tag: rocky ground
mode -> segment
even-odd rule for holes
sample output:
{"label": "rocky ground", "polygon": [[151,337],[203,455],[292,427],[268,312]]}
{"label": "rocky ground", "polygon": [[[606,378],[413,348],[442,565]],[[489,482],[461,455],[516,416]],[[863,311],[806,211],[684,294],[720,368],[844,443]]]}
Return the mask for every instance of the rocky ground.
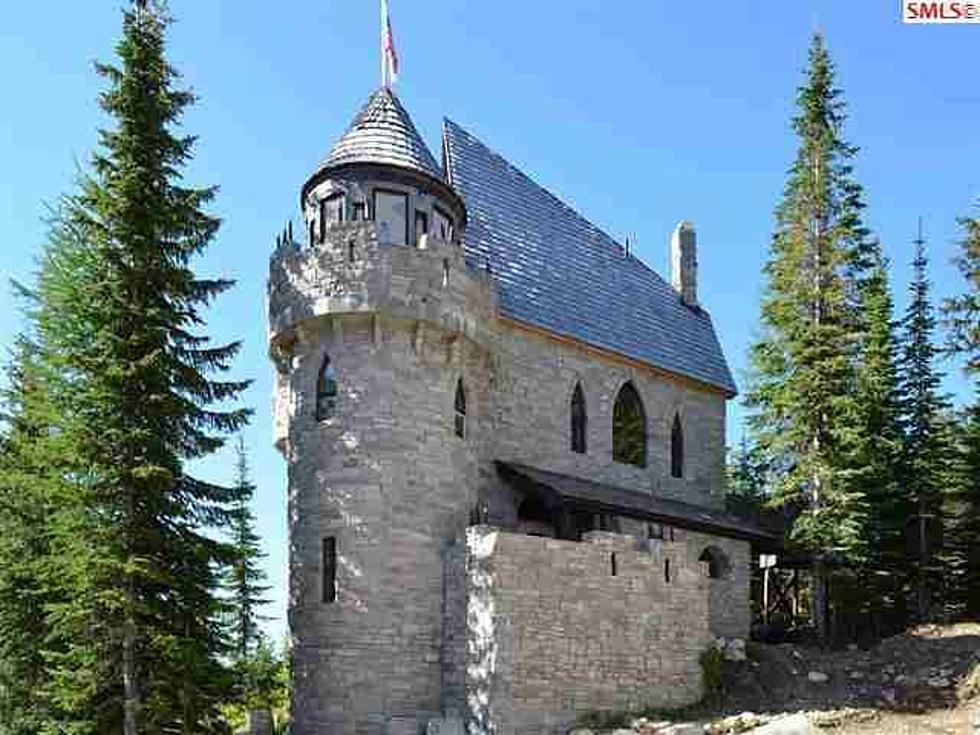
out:
{"label": "rocky ground", "polygon": [[925,626],[885,640],[872,648],[829,651],[790,644],[770,645],[748,643],[745,660],[725,663],[726,691],[722,710],[714,712],[691,710],[682,720],[652,717],[627,721],[616,735],[675,735],[751,733],[758,735],[868,735],[879,732],[888,735],[980,735],[980,623],[960,623],[943,626]]}

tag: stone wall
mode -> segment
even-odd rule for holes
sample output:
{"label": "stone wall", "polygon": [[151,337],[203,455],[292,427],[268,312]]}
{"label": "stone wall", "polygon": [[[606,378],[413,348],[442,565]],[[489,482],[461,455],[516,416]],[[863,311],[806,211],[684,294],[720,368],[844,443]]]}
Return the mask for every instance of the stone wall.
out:
{"label": "stone wall", "polygon": [[675,707],[697,700],[701,694],[700,653],[709,645],[708,610],[709,581],[697,561],[692,564],[684,543],[652,541],[640,544],[631,536],[592,532],[583,543],[518,535],[479,526],[468,529],[467,692],[471,733],[561,732],[583,711],[637,709],[646,706]]}
{"label": "stone wall", "polygon": [[[492,345],[494,458],[526,464],[714,508],[723,507],[726,396],[563,340],[549,338],[498,320]],[[612,418],[615,399],[625,381],[632,381],[642,399],[647,419],[647,464],[641,468],[612,461]],[[572,453],[570,446],[570,401],[576,382],[582,384],[587,406],[587,453]],[[670,477],[670,433],[675,414],[680,416],[684,435],[684,477]],[[505,510],[497,509],[497,521],[511,526]],[[485,491],[499,499],[499,487],[491,486]]]}
{"label": "stone wall", "polygon": [[[290,555],[289,620],[294,642],[293,732],[413,733],[442,710],[445,559],[449,542],[462,536],[476,501],[481,447],[488,445],[489,360],[476,335],[489,304],[484,287],[464,269],[460,247],[427,239],[425,249],[378,247],[371,222],[334,226],[327,241],[313,249],[281,251],[274,262],[270,285],[271,350],[277,366],[277,443],[288,460]],[[320,421],[315,414],[317,375],[328,354],[337,377],[339,394],[333,416]],[[337,539],[336,602],[324,602],[322,544],[325,537]],[[466,438],[454,434],[454,394],[459,379],[467,391]]]}
{"label": "stone wall", "polygon": [[[269,287],[270,352],[276,365],[275,440],[289,463],[290,623],[294,641],[293,732],[411,733],[440,712],[466,709],[506,733],[566,722],[576,711],[652,704],[673,705],[696,698],[700,680],[696,657],[711,629],[731,633],[747,624],[747,544],[703,538],[726,549],[737,572],[722,580],[708,580],[697,559],[703,541],[693,533],[660,543],[636,536],[598,536],[584,544],[486,532],[480,537],[492,552],[482,556],[463,540],[479,496],[491,500],[491,521],[513,525],[516,508],[510,508],[492,460],[514,461],[709,506],[720,507],[723,484],[724,396],[692,383],[497,319],[487,281],[466,269],[459,246],[425,237],[420,248],[380,247],[372,222],[335,224],[315,248],[284,247],[273,257]],[[645,469],[614,463],[611,456],[612,407],[624,381],[631,379],[645,403],[649,455]],[[587,454],[570,452],[569,402],[576,380],[581,382],[588,405]],[[317,374],[327,354],[338,376],[339,393],[335,415],[319,422],[315,415]],[[337,601],[323,602],[321,549],[328,535],[338,542]],[[685,477],[669,477],[669,438],[674,414],[680,414],[685,434]],[[453,396],[460,377],[467,392],[466,438],[453,435]],[[613,552],[618,560],[616,577],[609,572]],[[668,557],[673,580],[663,578]]]}

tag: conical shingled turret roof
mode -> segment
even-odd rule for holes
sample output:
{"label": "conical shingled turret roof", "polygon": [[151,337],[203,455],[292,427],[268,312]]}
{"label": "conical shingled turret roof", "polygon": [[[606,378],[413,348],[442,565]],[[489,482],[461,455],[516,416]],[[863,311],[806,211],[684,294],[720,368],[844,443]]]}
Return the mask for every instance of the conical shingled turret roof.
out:
{"label": "conical shingled turret roof", "polygon": [[420,136],[409,115],[394,93],[389,88],[380,88],[372,95],[361,109],[344,135],[336,142],[327,158],[320,166],[320,170],[355,163],[364,163],[390,165],[423,173],[440,181],[444,181],[440,166]]}

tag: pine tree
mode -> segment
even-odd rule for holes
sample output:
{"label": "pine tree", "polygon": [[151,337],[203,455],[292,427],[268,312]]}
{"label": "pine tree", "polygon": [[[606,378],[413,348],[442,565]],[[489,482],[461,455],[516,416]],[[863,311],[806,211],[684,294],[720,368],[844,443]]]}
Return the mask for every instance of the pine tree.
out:
{"label": "pine tree", "polygon": [[900,397],[905,442],[901,480],[910,509],[909,546],[913,551],[917,614],[920,620],[930,619],[932,613],[933,591],[931,581],[938,573],[934,557],[941,530],[939,519],[943,474],[950,459],[949,434],[942,430],[942,418],[948,410],[948,403],[940,393],[941,375],[935,368],[936,346],[934,342],[935,321],[929,296],[930,284],[927,275],[927,260],[921,230],[916,240],[909,305],[902,322],[902,353],[900,361]]}
{"label": "pine tree", "polygon": [[765,270],[767,284],[762,306],[763,338],[752,347],[752,383],[746,402],[754,412],[749,421],[756,442],[769,457],[774,470],[773,502],[801,509],[791,533],[792,540],[814,557],[813,621],[822,639],[827,635],[828,612],[826,563],[832,560],[862,560],[865,556],[865,502],[860,488],[853,482],[847,456],[856,431],[855,366],[860,340],[858,283],[868,248],[867,232],[861,222],[862,192],[852,175],[852,162],[857,150],[842,139],[841,130],[845,119],[844,104],[834,82],[834,68],[821,35],[816,34],[810,48],[806,83],[799,90],[793,127],[800,143],[776,217],[776,228]]}
{"label": "pine tree", "polygon": [[869,551],[866,570],[879,583],[865,586],[878,612],[889,609],[901,619],[905,596],[898,581],[902,580],[906,556],[906,522],[908,508],[898,480],[897,469],[901,461],[903,446],[898,400],[897,352],[893,303],[889,289],[888,265],[877,242],[872,242],[867,250],[867,273],[860,283],[861,310],[863,339],[857,376],[858,431],[852,438],[853,482],[864,488],[868,510],[867,538]]}
{"label": "pine tree", "polygon": [[234,560],[229,568],[228,584],[231,594],[232,634],[235,653],[239,661],[245,661],[256,651],[263,639],[259,627],[260,621],[267,619],[258,612],[269,601],[262,596],[270,588],[264,584],[266,576],[260,565],[265,555],[262,551],[259,537],[254,530],[254,518],[251,507],[255,487],[250,481],[248,463],[243,439],[240,435],[236,446],[236,476],[235,481],[238,497],[233,507],[231,522],[231,542],[234,548]]}
{"label": "pine tree", "polygon": [[961,253],[955,261],[967,283],[967,288],[965,294],[945,300],[943,308],[949,333],[948,349],[951,353],[964,355],[967,360],[967,370],[972,373],[980,373],[980,218],[974,219],[963,218],[960,222],[965,234],[961,242]]}
{"label": "pine tree", "polygon": [[228,652],[218,593],[222,568],[236,559],[232,545],[216,540],[214,531],[227,528],[240,491],[204,482],[187,473],[186,463],[215,451],[248,418],[245,410],[222,411],[214,405],[235,398],[248,384],[213,378],[227,369],[239,345],[211,346],[203,333],[202,309],[232,282],[197,279],[189,264],[212,240],[220,223],[201,209],[214,197],[214,189],[182,186],[181,171],[191,157],[194,139],[175,135],[174,128],[194,95],[175,87],[176,73],[165,59],[166,12],[155,1],[135,0],[123,15],[123,35],[116,48],[120,66],[96,65],[109,84],[100,101],[115,126],[100,132],[101,146],[75,194],[64,198],[39,275],[32,318],[37,334],[38,358],[51,378],[45,386],[54,417],[52,433],[70,445],[46,522],[48,545],[46,567],[53,598],[45,607],[45,731],[83,733],[178,731],[184,733],[222,732],[217,708],[232,683],[222,658]]}

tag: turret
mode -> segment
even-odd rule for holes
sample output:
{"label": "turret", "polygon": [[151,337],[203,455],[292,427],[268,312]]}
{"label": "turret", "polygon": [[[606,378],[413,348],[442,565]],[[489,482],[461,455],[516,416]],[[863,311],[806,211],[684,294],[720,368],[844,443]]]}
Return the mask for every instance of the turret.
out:
{"label": "turret", "polygon": [[394,93],[386,87],[375,92],[302,188],[300,198],[306,243],[296,243],[286,232],[271,259],[268,298],[270,353],[276,365],[275,442],[288,462],[289,574],[289,620],[293,643],[293,733],[416,732],[442,711],[442,593],[445,550],[465,529],[476,500],[477,454],[489,399],[489,356],[485,346],[492,307],[488,276],[467,269],[461,240],[467,212]]}
{"label": "turret", "polygon": [[370,220],[377,224],[380,244],[425,247],[427,240],[433,238],[458,244],[466,221],[466,210],[460,197],[444,180],[441,169],[422,140],[404,107],[389,88],[381,88],[372,95],[326,158],[301,189],[301,203],[310,244],[322,243],[331,227],[344,222]]}

